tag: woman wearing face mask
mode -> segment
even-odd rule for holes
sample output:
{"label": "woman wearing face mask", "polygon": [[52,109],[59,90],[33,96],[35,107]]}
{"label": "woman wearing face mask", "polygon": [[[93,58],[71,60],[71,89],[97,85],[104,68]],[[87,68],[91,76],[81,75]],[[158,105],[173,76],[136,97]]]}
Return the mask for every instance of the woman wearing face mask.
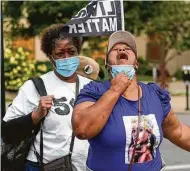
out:
{"label": "woman wearing face mask", "polygon": [[[184,124],[180,123],[173,111],[170,104],[170,98],[168,92],[162,89],[154,83],[145,84],[137,81],[136,71],[138,68],[136,43],[132,34],[126,31],[117,31],[110,36],[108,44],[106,63],[108,69],[112,77],[111,81],[101,82],[92,82],[85,86],[78,96],[74,109],[72,119],[72,123],[74,131],[77,137],[81,139],[88,139],[90,144],[87,162],[87,171],[132,171],[160,171],[163,166],[159,148],[163,138],[164,137],[185,150],[190,151],[190,128]],[[143,133],[143,130],[147,130],[149,134]]]}
{"label": "woman wearing face mask", "polygon": [[[38,125],[43,118],[45,118],[42,126],[43,134],[43,163],[46,164],[68,155],[70,146],[72,132],[71,119],[71,115],[75,101],[77,78],[78,80],[79,90],[86,84],[90,82],[90,80],[84,77],[77,75],[76,71],[79,65],[79,59],[78,57],[80,49],[81,41],[79,38],[69,38],[60,36],[60,30],[63,25],[53,25],[48,28],[44,29],[41,34],[41,50],[46,54],[53,66],[54,70],[47,73],[41,76],[46,88],[47,96],[40,97],[34,85],[31,80],[27,81],[20,89],[12,104],[8,109],[3,121],[3,127],[8,128],[11,135],[6,135],[16,140],[17,138],[16,134],[22,134],[23,130],[31,129]],[[84,171],[86,167],[86,159],[88,151],[88,142],[79,140],[80,139],[74,138],[74,146],[72,156],[73,171]],[[33,147],[32,145],[28,155],[25,171],[39,171],[40,169],[36,154],[34,153],[35,149],[40,155],[40,133],[38,133]],[[29,125],[25,128],[21,127],[22,124]],[[10,126],[10,121],[13,121]]]}

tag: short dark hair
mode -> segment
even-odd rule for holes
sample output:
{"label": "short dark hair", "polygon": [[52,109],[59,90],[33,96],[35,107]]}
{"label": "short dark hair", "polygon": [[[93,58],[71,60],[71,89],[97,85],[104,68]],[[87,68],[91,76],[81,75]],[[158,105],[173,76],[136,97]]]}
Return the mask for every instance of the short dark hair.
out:
{"label": "short dark hair", "polygon": [[64,25],[62,24],[54,24],[42,30],[41,35],[40,33],[41,41],[41,49],[46,55],[48,58],[52,53],[52,52],[55,47],[57,39],[58,40],[71,39],[74,45],[77,49],[78,53],[80,53],[82,42],[82,37],[71,37],[63,36],[59,33],[61,33],[61,30]]}

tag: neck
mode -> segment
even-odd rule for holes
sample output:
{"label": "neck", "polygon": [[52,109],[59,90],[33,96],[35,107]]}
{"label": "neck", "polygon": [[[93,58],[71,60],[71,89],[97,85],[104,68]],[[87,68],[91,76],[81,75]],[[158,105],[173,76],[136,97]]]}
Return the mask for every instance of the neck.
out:
{"label": "neck", "polygon": [[[138,100],[138,85],[136,76],[135,76],[132,81],[128,88],[127,88],[123,94],[123,95],[126,99],[133,100]],[[140,98],[142,96],[141,87],[140,89]]]}
{"label": "neck", "polygon": [[76,72],[71,76],[69,77],[64,77],[59,74],[59,72],[58,74],[56,70],[54,70],[55,75],[61,80],[69,83],[72,83],[76,82],[77,75]]}

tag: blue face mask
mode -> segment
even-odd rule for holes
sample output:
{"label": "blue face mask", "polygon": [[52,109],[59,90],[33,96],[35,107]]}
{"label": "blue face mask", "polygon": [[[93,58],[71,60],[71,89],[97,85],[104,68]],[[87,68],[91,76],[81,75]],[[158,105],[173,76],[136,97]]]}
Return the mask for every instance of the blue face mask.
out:
{"label": "blue face mask", "polygon": [[117,74],[122,73],[123,73],[128,76],[130,80],[132,80],[135,74],[135,69],[133,65],[112,65],[111,67],[111,71],[112,77],[115,77]]}
{"label": "blue face mask", "polygon": [[80,62],[79,63],[79,59],[76,55],[75,57],[71,57],[67,58],[54,60],[56,65],[56,68],[55,68],[58,73],[62,76],[65,77],[69,77],[74,74],[78,67]]}

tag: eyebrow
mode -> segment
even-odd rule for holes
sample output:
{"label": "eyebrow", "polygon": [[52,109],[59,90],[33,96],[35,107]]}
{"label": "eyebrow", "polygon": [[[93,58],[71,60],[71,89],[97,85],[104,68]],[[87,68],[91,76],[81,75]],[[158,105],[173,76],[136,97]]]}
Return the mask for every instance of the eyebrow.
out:
{"label": "eyebrow", "polygon": [[[133,50],[128,46],[124,47],[124,48],[128,50]],[[112,49],[119,49],[119,47],[115,47]]]}
{"label": "eyebrow", "polygon": [[61,47],[56,49],[57,51],[58,52],[68,50],[73,49],[73,48],[77,50],[78,49],[74,46],[73,45],[63,48]]}
{"label": "eyebrow", "polygon": [[128,45],[126,48],[127,49],[132,50]]}

